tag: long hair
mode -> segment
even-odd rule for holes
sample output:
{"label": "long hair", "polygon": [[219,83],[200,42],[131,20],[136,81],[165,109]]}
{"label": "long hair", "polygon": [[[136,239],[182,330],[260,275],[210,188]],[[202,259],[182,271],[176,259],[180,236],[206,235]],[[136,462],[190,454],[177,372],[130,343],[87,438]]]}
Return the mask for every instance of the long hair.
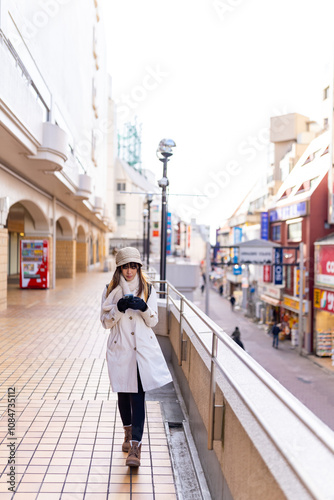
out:
{"label": "long hair", "polygon": [[[142,270],[140,265],[138,265],[137,271],[139,279],[139,287],[137,296],[140,297],[144,290],[144,297],[145,303],[148,298],[149,282],[148,278]],[[120,284],[120,278],[122,274],[121,270],[121,266],[117,267],[111,280],[108,286],[106,297]]]}

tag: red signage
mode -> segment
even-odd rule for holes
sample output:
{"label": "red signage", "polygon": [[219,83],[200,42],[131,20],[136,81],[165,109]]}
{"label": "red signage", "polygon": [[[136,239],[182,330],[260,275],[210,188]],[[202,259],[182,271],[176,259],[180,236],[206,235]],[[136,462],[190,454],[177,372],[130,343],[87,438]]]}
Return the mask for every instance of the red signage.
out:
{"label": "red signage", "polygon": [[271,275],[271,266],[269,265],[264,265],[263,268],[263,281],[268,283],[271,282],[272,282]]}
{"label": "red signage", "polygon": [[320,245],[316,247],[316,257],[315,282],[320,285],[324,285],[334,287],[334,245]]}

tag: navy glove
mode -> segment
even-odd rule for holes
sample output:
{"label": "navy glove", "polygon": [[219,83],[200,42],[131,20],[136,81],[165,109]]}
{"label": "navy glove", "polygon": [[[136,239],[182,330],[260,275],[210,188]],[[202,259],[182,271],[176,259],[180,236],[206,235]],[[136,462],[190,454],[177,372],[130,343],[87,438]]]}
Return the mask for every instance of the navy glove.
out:
{"label": "navy glove", "polygon": [[124,313],[129,307],[129,303],[130,303],[129,299],[121,298],[117,303],[117,307],[119,311]]}
{"label": "navy glove", "polygon": [[148,307],[145,301],[139,297],[133,297],[129,302],[129,303],[128,307],[134,310],[139,310],[143,312],[147,310]]}

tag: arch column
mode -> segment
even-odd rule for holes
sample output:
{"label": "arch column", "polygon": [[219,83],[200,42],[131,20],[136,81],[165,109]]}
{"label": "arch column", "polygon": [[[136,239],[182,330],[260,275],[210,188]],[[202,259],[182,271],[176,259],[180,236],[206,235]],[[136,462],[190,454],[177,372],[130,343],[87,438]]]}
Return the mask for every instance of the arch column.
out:
{"label": "arch column", "polygon": [[7,275],[8,253],[8,232],[6,228],[0,228],[0,311],[6,310],[7,306]]}

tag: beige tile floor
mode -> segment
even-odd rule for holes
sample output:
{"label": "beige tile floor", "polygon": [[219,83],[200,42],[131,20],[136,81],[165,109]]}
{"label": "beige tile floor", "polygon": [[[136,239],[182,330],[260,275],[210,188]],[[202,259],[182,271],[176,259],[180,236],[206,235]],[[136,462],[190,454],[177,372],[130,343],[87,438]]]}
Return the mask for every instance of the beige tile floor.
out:
{"label": "beige tile floor", "polygon": [[[56,290],[21,290],[11,284],[8,294],[8,309],[0,315],[0,499],[29,500],[63,500],[150,499],[163,500],[176,499],[174,480],[160,404],[155,401],[146,401],[146,420],[143,439],[142,464],[138,471],[125,466],[126,454],[122,452],[123,430],[116,403],[116,395],[110,391],[105,355],[107,332],[100,326],[99,313],[102,291],[110,276],[103,273],[80,274],[73,280],[57,280]],[[15,447],[15,494],[8,491],[8,482],[10,443]],[[10,410],[7,397],[9,388],[15,388],[15,428],[9,427]]]}

